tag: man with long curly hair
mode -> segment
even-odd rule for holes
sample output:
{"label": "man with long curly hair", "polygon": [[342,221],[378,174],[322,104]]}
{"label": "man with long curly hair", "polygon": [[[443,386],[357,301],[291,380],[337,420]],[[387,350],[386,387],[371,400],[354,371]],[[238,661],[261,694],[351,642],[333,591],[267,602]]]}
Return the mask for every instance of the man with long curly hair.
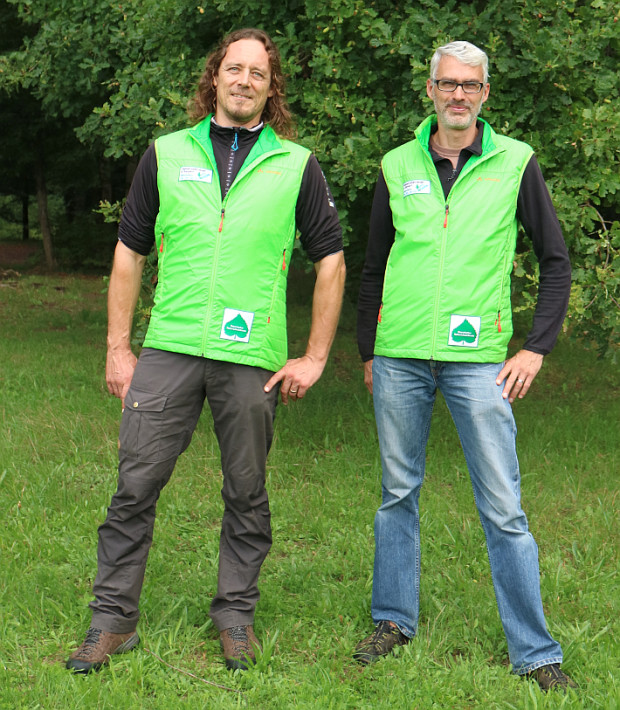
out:
{"label": "man with long curly hair", "polygon": [[[112,654],[125,652],[137,645],[138,604],[154,525],[156,502],[180,455],[189,444],[204,403],[208,399],[221,452],[224,510],[220,537],[218,587],[209,613],[219,633],[227,668],[246,670],[259,646],[253,627],[260,568],[271,546],[270,512],[265,483],[266,458],[271,444],[278,391],[284,404],[301,399],[322,374],[337,326],[345,277],[341,230],[331,194],[315,156],[290,140],[295,130],[286,104],[279,52],[268,35],[259,29],[233,31],[209,57],[189,111],[193,126],[157,139],[146,151],[135,175],[120,225],[108,295],[109,320],[106,377],[110,392],[122,400],[123,412],[119,440],[119,482],[100,532],[91,626],[83,643],[65,664],[75,672],[86,673],[101,668]],[[296,231],[316,271],[311,328],[304,356],[287,360],[286,285]],[[158,258],[158,282],[148,332],[138,361],[130,349],[130,334],[144,263],[155,242]]]}

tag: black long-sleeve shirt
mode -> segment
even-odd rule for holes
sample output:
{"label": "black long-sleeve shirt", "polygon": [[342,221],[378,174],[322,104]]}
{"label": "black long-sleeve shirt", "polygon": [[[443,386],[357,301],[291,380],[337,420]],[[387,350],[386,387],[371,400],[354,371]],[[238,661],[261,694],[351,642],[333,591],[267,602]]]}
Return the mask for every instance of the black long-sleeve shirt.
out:
{"label": "black long-sleeve shirt", "polygon": [[[302,246],[310,259],[315,263],[326,256],[343,250],[342,233],[335,204],[325,178],[315,156],[311,155],[305,168],[296,205],[296,220]],[[159,208],[159,194],[157,184],[157,162],[154,144],[151,144],[142,157],[136,170],[119,225],[119,239],[129,248],[143,255],[148,255],[154,243],[154,228]],[[210,135],[219,173],[222,198],[226,195],[261,131],[263,124],[255,129],[221,127],[212,120]]]}
{"label": "black long-sleeve shirt", "polygon": [[[517,217],[531,241],[539,264],[539,283],[537,303],[531,329],[522,348],[544,355],[550,352],[554,345],[565,317],[570,293],[571,271],[568,254],[558,219],[536,158],[532,156],[523,174],[517,201]],[[377,319],[381,302],[386,265],[395,237],[395,233],[389,201],[389,192],[381,170],[375,189],[370,221],[369,237],[358,302],[358,346],[363,362],[372,359],[376,334]],[[431,147],[430,151],[446,197],[468,159],[473,155],[481,155],[484,124],[479,122],[477,136],[472,144],[460,152],[457,168],[453,168],[451,161],[440,157]]]}

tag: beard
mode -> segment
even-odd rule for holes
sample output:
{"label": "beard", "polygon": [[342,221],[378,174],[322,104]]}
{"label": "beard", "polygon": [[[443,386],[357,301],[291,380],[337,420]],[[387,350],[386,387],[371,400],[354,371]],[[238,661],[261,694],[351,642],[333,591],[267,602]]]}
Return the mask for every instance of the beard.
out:
{"label": "beard", "polygon": [[[440,105],[437,99],[434,99],[435,109],[439,120],[445,128],[456,130],[467,130],[475,123],[482,106],[482,101],[478,105],[460,102],[452,102],[448,101]],[[459,106],[467,110],[461,114],[455,114],[449,111],[451,106]]]}

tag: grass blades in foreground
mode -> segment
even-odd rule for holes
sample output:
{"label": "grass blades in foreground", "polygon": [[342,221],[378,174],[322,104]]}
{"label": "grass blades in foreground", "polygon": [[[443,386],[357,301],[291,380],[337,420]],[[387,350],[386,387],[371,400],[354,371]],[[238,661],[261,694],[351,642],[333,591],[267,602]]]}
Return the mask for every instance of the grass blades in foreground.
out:
{"label": "grass blades in foreground", "polygon": [[[484,544],[460,446],[444,404],[438,401],[429,446],[427,478],[422,495],[423,563],[421,621],[418,637],[395,656],[366,669],[351,661],[352,647],[371,630],[370,611],[373,551],[373,517],[380,498],[380,468],[371,400],[364,388],[355,344],[353,306],[347,306],[326,374],[302,402],[278,409],[274,446],[267,466],[275,543],[261,575],[261,594],[255,627],[265,649],[256,669],[243,674],[225,671],[216,634],[207,617],[216,581],[217,549],[221,511],[219,454],[207,411],[162,497],[142,600],[141,647],[130,654],[114,658],[109,669],[91,677],[72,677],[62,663],[85,635],[96,556],[96,533],[115,487],[119,402],[107,394],[103,376],[105,355],[105,300],[100,279],[30,276],[0,287],[0,512],[0,708],[169,709],[182,708],[373,708],[620,708],[618,632],[618,380],[616,367],[562,341],[545,365],[526,400],[516,404],[524,506],[540,550],[543,598],[551,631],[565,647],[565,668],[581,686],[577,694],[544,697],[535,686],[510,674],[504,637],[496,610]],[[302,353],[310,318],[307,294],[293,294],[291,313],[291,356]]]}

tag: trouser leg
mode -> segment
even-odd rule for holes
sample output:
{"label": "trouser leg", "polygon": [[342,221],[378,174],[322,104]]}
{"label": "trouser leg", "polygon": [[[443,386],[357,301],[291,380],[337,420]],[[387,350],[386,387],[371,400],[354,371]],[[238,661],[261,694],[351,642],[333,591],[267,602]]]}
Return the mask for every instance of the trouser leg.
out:
{"label": "trouser leg", "polygon": [[382,503],[375,516],[375,556],[371,613],[374,622],[393,621],[407,637],[413,637],[417,631],[419,611],[420,561],[419,498],[424,478],[426,449],[436,389],[429,364],[423,360],[399,359],[376,356],[373,362],[373,395],[382,466]]}
{"label": "trouser leg", "polygon": [[515,672],[523,673],[543,665],[561,662],[562,654],[560,646],[547,631],[541,598],[537,547],[520,504],[520,476],[516,450],[516,428],[510,404],[501,397],[501,388],[494,384],[502,364],[447,363],[443,368],[439,383],[459,433],[473,486],[475,499],[485,535],[498,608],[507,640],[510,658]]}
{"label": "trouser leg", "polygon": [[221,452],[223,478],[222,497],[225,505],[220,538],[218,588],[210,609],[210,615],[216,627],[221,630],[234,626],[252,624],[256,605],[259,599],[258,578],[262,563],[267,555],[272,543],[268,496],[265,487],[266,458],[271,446],[278,388],[266,394],[263,388],[272,373],[259,368],[213,361],[210,365],[207,381],[207,395]]}
{"label": "trouser leg", "polygon": [[203,377],[204,359],[150,349],[144,349],[139,359],[125,403],[119,438],[119,469],[118,488],[112,499],[105,522],[99,528],[98,571],[93,590],[96,599],[89,605],[93,611],[92,625],[116,633],[125,633],[135,629],[139,616],[138,606],[148,554],[151,545],[157,500],[162,489],[169,479],[179,454],[188,446],[204,401]]}

